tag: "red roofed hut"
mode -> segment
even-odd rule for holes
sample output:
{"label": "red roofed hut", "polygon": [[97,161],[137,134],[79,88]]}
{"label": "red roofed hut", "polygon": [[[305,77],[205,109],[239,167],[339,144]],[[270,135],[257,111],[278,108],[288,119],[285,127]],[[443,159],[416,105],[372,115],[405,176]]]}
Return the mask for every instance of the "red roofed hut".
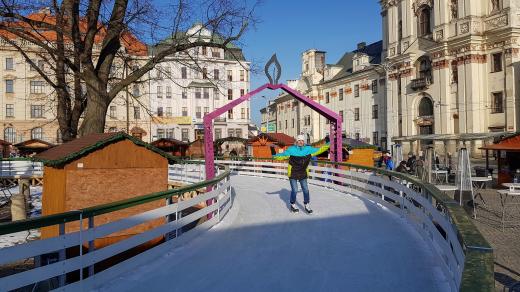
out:
{"label": "red roofed hut", "polygon": [[181,141],[171,138],[162,138],[150,143],[154,146],[174,156],[180,157],[184,157],[187,156],[187,152],[189,147],[189,143]]}
{"label": "red roofed hut", "polygon": [[[100,205],[151,193],[168,190],[168,164],[170,156],[162,151],[123,132],[92,134],[52,148],[35,156],[35,159],[44,162],[44,168],[42,206],[42,215],[48,215]],[[165,205],[165,200],[157,200],[152,202],[98,216],[94,220],[96,226],[108,223]],[[153,228],[164,223],[164,219],[160,218],[96,240],[95,247],[101,247]],[[57,226],[42,228],[42,238],[58,236]],[[79,230],[79,222],[66,223],[66,233],[74,232]]]}
{"label": "red roofed hut", "polygon": [[272,158],[271,145],[277,145],[279,150],[284,150],[295,143],[295,139],[292,137],[283,133],[262,133],[257,136],[249,140],[249,144],[253,147],[252,153],[254,158]]}
{"label": "red roofed hut", "polygon": [[520,169],[520,133],[515,133],[515,134],[507,136],[497,141],[493,144],[479,148],[486,151],[486,169],[489,169],[489,151],[496,151],[496,156],[498,161],[497,170],[497,184],[500,185],[504,183],[512,182],[515,173],[517,169]]}

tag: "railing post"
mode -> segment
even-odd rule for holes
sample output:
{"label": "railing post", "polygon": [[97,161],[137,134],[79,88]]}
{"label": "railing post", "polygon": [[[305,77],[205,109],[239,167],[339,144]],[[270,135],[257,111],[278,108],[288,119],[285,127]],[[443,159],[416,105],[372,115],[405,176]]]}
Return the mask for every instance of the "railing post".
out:
{"label": "railing post", "polygon": [[[94,252],[95,248],[95,234],[96,233],[92,232],[92,236],[93,236],[92,240],[89,240],[89,246],[88,251],[89,253]],[[88,218],[88,226],[89,230],[94,228],[94,216],[92,216]],[[88,276],[90,277],[94,275],[94,263],[88,266]]]}
{"label": "railing post", "polygon": [[[62,274],[59,277],[58,275],[59,283],[59,287],[61,287],[65,286],[66,280],[66,273],[64,269]],[[66,247],[64,247],[59,250],[59,262],[62,262],[66,260]],[[64,237],[65,231],[65,223],[60,223],[59,226],[59,233],[60,237]],[[64,241],[64,238],[61,239]]]}

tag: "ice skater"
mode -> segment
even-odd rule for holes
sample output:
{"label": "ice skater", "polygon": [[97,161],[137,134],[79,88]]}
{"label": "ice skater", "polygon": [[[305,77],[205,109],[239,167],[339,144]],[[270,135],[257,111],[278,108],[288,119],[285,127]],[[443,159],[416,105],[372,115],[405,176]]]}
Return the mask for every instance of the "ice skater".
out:
{"label": "ice skater", "polygon": [[328,143],[319,148],[312,147],[308,145],[305,145],[305,135],[298,135],[296,139],[295,145],[291,146],[283,152],[278,154],[273,155],[273,158],[277,160],[289,160],[288,171],[288,175],[291,187],[290,208],[291,212],[298,212],[299,210],[295,204],[299,181],[304,197],[304,205],[305,211],[309,214],[313,212],[309,204],[310,202],[310,198],[307,181],[308,173],[308,166],[311,160],[311,157],[319,155],[329,149],[329,145]]}

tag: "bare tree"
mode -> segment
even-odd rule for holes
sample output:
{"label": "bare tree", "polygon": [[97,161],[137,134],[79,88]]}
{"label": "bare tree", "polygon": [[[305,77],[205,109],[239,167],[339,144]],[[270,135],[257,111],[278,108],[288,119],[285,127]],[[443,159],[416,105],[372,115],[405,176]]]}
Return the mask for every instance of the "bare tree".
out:
{"label": "bare tree", "polygon": [[[230,44],[239,41],[248,26],[254,22],[253,13],[257,3],[235,0],[180,0],[166,7],[155,6],[148,0],[39,0],[1,0],[0,9],[0,38],[19,51],[24,58],[53,89],[56,95],[57,117],[63,141],[67,141],[81,135],[103,132],[107,110],[113,99],[130,85],[141,80],[147,73],[168,56],[180,52],[186,52],[199,47],[212,47],[227,50]],[[153,42],[167,35],[170,41],[161,45],[154,55],[147,56],[146,46],[134,36],[148,35],[148,42]],[[200,31],[186,33],[195,21],[199,21],[201,29],[211,31],[211,40],[199,38]],[[114,79],[114,66],[119,63],[124,63],[125,68],[132,67],[129,72]],[[38,56],[45,61],[49,70],[45,70],[35,63],[34,56]],[[32,49],[28,51],[24,44],[29,44]]]}

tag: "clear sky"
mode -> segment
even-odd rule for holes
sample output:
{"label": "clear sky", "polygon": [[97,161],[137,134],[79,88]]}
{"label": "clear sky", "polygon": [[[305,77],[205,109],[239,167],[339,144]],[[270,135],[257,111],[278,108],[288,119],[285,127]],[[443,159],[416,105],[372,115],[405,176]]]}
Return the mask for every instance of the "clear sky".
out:
{"label": "clear sky", "polygon": [[[279,82],[285,82],[289,79],[298,79],[301,71],[301,53],[308,49],[314,48],[328,52],[325,59],[328,64],[336,63],[345,52],[354,50],[359,42],[371,43],[380,40],[382,35],[380,9],[379,0],[324,0],[320,1],[304,0],[265,0],[257,11],[257,16],[261,22],[249,30],[241,41],[245,57],[262,69],[260,74],[251,76],[251,91],[268,82],[263,72],[264,65],[275,52],[282,67],[282,75]],[[260,123],[260,109],[266,105],[266,100],[256,95],[251,102],[252,121],[256,124]],[[279,92],[263,91],[264,96],[273,98]]]}

